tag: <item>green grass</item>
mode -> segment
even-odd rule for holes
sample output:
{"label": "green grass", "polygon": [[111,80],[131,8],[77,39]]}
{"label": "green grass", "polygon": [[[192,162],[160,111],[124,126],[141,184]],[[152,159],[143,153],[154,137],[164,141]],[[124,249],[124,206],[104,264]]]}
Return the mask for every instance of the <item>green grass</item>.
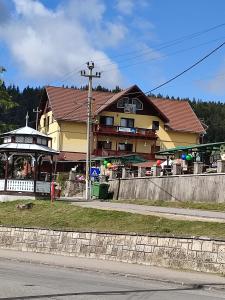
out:
{"label": "green grass", "polygon": [[[147,216],[122,212],[101,210],[88,208],[83,208],[67,203],[55,202],[52,207],[49,201],[39,201],[35,200],[33,209],[20,211],[16,208],[16,204],[21,203],[21,201],[10,202],[4,203],[0,203],[0,225],[8,226],[31,227],[37,227],[51,229],[74,230],[79,230],[128,233],[171,234],[189,236],[204,236],[225,238],[225,224],[221,223],[217,223],[194,221],[181,221],[151,216]],[[27,201],[23,201],[25,204]]]}
{"label": "green grass", "polygon": [[156,206],[165,207],[182,208],[197,209],[213,211],[221,211],[221,212],[225,211],[225,203],[216,203],[196,202],[198,203],[190,202],[173,201],[147,200],[113,200],[114,203],[118,203],[135,204],[141,205]]}

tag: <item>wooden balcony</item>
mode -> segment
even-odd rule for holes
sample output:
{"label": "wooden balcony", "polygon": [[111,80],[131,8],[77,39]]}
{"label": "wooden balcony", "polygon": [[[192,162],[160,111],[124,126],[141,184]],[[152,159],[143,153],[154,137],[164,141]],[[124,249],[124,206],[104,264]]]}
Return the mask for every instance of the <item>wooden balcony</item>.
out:
{"label": "wooden balcony", "polygon": [[93,129],[93,133],[103,135],[108,135],[125,136],[129,136],[131,137],[142,138],[157,139],[157,136],[155,130],[151,129],[138,128],[134,127],[113,126],[99,124],[98,125],[94,125]]}

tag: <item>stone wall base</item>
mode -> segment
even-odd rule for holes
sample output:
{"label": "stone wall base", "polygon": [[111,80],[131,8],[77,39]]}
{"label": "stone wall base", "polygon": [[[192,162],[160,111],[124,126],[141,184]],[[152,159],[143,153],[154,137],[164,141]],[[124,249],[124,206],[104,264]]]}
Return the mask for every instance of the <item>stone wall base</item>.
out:
{"label": "stone wall base", "polygon": [[172,237],[141,235],[132,235],[103,233],[83,232],[74,232],[60,231],[41,229],[28,229],[22,228],[0,227],[0,248],[6,249],[71,256],[93,258],[139,264],[165,267],[223,274],[225,274],[225,240],[215,240],[207,238],[194,238]]}

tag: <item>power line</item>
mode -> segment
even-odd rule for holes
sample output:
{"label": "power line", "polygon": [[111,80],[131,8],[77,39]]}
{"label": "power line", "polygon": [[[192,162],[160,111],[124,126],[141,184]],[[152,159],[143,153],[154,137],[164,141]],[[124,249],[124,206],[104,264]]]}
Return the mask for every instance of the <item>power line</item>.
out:
{"label": "power line", "polygon": [[223,42],[223,43],[219,45],[219,46],[214,49],[209,53],[202,58],[186,69],[180,73],[163,83],[157,86],[149,91],[144,94],[146,94],[150,93],[163,86],[169,83],[177,78],[181,76],[187,72],[192,69],[199,64],[209,57],[214,53],[224,46],[225,44],[225,42]]}
{"label": "power line", "polygon": [[[136,55],[132,57],[118,61],[116,61],[117,64],[126,62],[127,61],[131,61],[137,58],[148,55],[152,53],[154,54],[157,51],[168,48],[176,44],[172,44],[172,45],[165,46],[157,48],[144,51],[142,54]],[[111,66],[115,64],[116,63],[108,63],[110,64],[106,64],[100,67],[102,67]],[[203,45],[217,40],[219,39],[214,39],[214,40],[200,44],[201,45]],[[196,46],[192,47],[187,49],[190,49],[195,48]],[[220,39],[224,39],[224,35],[223,37],[219,38]],[[155,58],[158,59],[162,58],[161,57],[160,55],[159,58]],[[121,65],[120,68],[121,70]]]}
{"label": "power line", "polygon": [[161,84],[146,92],[136,92],[126,93],[126,96],[132,95],[136,95],[145,94],[147,95],[151,93],[155,90],[169,83],[177,78],[181,76],[187,72],[192,69],[205,60],[221,48],[225,45],[225,42],[219,45],[219,46],[215,48],[202,58],[200,59],[189,67],[187,68],[183,71],[165,82]]}
{"label": "power line", "polygon": [[[145,59],[141,61],[137,61],[137,62],[126,65],[121,67],[120,65],[119,70],[127,68],[132,67],[135,65],[144,63],[148,61],[153,61],[164,58],[168,57],[181,53],[206,45],[211,43],[222,39],[224,40],[224,36],[219,38],[211,40],[210,41],[199,44],[198,45],[183,49],[173,52],[169,54],[160,56],[155,58],[151,58]],[[101,72],[107,72],[115,70],[117,70],[117,68],[113,68],[111,69],[104,70]],[[111,65],[113,65],[112,63]]]}
{"label": "power line", "polygon": [[[190,34],[184,36],[167,42],[159,44],[161,46],[160,47],[155,49],[149,50],[142,50],[141,52],[145,51],[143,52],[145,53],[137,55],[133,58],[128,58],[127,60],[135,59],[136,58],[143,55],[166,48],[170,47],[177,44],[181,43],[186,40],[192,39],[201,35],[219,28],[225,26],[225,23],[222,23],[215,26]],[[73,70],[66,73],[58,80],[53,80],[47,85],[50,85],[55,82],[63,82],[73,76],[74,74],[79,72],[80,68],[84,65],[85,65],[85,62],[78,67],[77,67]],[[138,51],[132,51],[113,56],[110,58],[113,58],[130,55],[130,54],[135,53],[140,53],[139,49]],[[106,61],[106,59],[100,59],[98,60],[94,60],[97,61]],[[103,66],[114,65],[112,64],[107,64],[102,66],[105,67]]]}
{"label": "power line", "polygon": [[[174,45],[178,44],[186,40],[188,40],[199,36],[203,34],[214,30],[223,26],[225,26],[225,23],[222,23],[215,26],[190,34],[177,38],[173,40],[162,43],[159,44],[160,48],[153,50],[149,50],[150,52],[152,51],[159,50],[165,48],[170,47]],[[131,54],[141,52],[146,50],[139,51],[141,50],[134,50],[136,51],[132,51],[120,54],[113,56],[111,56],[111,58],[115,58],[123,56],[126,56]],[[96,62],[101,61],[106,61],[106,59],[98,59],[100,60],[95,60]]]}

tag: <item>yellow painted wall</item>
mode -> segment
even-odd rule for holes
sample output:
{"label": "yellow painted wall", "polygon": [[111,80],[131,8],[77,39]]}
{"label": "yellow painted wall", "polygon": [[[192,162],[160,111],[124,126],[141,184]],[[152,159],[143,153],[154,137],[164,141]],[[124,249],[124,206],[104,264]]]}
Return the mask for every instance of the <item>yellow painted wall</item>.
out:
{"label": "yellow painted wall", "polygon": [[71,122],[62,122],[61,125],[61,146],[63,151],[76,152],[86,152],[87,147],[86,136],[86,125],[85,123]]}
{"label": "yellow painted wall", "polygon": [[[106,116],[114,116],[114,125],[119,127],[121,118],[130,118],[134,119],[134,127],[150,129],[152,128],[152,121],[159,121],[159,130],[156,132],[158,137],[157,144],[162,150],[174,147],[181,145],[189,145],[199,143],[199,136],[197,133],[179,132],[169,130],[165,130],[164,126],[165,124],[161,119],[156,116],[151,116],[134,114],[120,113],[116,112],[104,111],[99,115]],[[146,151],[142,141],[138,140],[137,152],[144,152]]]}
{"label": "yellow painted wall", "polygon": [[[113,116],[114,118],[114,125],[116,126],[120,126],[120,122],[121,118],[129,118],[134,119],[134,127],[150,129],[152,128],[152,121],[155,120],[157,121],[158,119],[157,117],[144,115],[123,113],[115,112],[105,111],[101,113],[98,115],[103,116]],[[99,120],[99,117],[98,118]]]}
{"label": "yellow painted wall", "polygon": [[[111,150],[118,150],[118,144],[121,143],[125,143],[127,140],[127,143],[132,144],[133,144],[133,151],[134,153],[136,148],[136,152],[143,153],[151,153],[151,147],[153,143],[153,141],[151,141],[140,139],[135,140],[135,139],[127,137],[118,137],[112,136],[114,137],[104,136],[99,136],[98,139],[98,141],[106,141],[108,140],[113,143],[112,144]],[[96,149],[97,143],[96,137],[94,143]]]}
{"label": "yellow painted wall", "polygon": [[171,148],[178,146],[186,146],[196,144],[200,143],[199,142],[199,135],[195,133],[176,132],[174,131],[165,131],[160,133],[159,135],[159,140],[157,141],[157,145],[160,145],[161,150]]}
{"label": "yellow painted wall", "polygon": [[[57,122],[54,120],[52,120],[52,111],[42,115],[40,121],[39,130],[44,133],[52,137],[52,148],[56,150],[62,151],[75,152],[86,152],[86,123],[70,122]],[[44,118],[49,116],[50,118],[49,128],[47,131],[47,127],[44,127]]]}
{"label": "yellow painted wall", "polygon": [[[53,119],[51,111],[41,116],[39,128],[40,131],[49,135],[52,139],[52,148],[59,151],[80,152],[86,152],[87,143],[86,142],[86,124],[77,122],[57,122]],[[195,133],[176,132],[169,130],[165,130],[163,121],[156,116],[152,116],[133,114],[121,113],[105,111],[99,115],[106,116],[114,116],[114,125],[119,127],[121,118],[134,118],[134,127],[149,129],[152,129],[152,121],[159,121],[159,129],[157,132],[158,137],[157,144],[162,150],[182,145],[189,145],[198,143],[199,135]],[[99,136],[98,141],[105,141],[109,138],[112,143],[112,150],[117,150],[116,146],[119,142],[124,143],[127,139],[127,142],[133,144],[133,151],[139,152],[142,153],[151,153],[151,147],[154,142],[150,140],[139,139],[136,141],[131,137]],[[50,117],[49,129],[44,128],[44,118],[48,116]],[[97,142],[96,137],[93,143],[93,149],[96,148]]]}
{"label": "yellow painted wall", "polygon": [[[52,111],[51,111],[47,113],[42,115],[40,120],[39,127],[39,131],[46,134],[52,138],[52,145],[48,145],[51,147],[56,150],[60,150],[60,142],[59,144],[60,138],[60,127],[57,121],[53,119]],[[44,126],[44,118],[46,118],[49,117],[49,128],[45,127]]]}

